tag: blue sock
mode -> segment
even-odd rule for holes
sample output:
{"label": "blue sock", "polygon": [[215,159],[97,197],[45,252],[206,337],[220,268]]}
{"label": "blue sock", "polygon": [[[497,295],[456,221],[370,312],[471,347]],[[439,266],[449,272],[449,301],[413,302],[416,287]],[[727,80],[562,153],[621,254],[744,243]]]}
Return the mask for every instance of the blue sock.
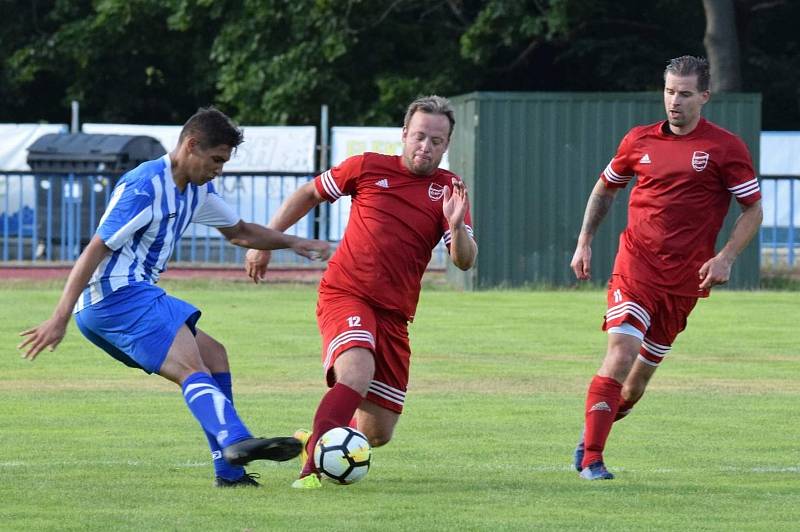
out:
{"label": "blue sock", "polygon": [[213,378],[208,373],[198,372],[186,378],[182,385],[183,394],[187,405],[204,430],[211,435],[218,445],[223,448],[239,441],[253,437],[239,418],[231,402],[222,392]]}
{"label": "blue sock", "polygon": [[[216,476],[230,481],[240,479],[245,473],[245,469],[241,466],[234,466],[225,461],[223,457],[221,448],[212,434],[205,432],[210,447],[213,464]],[[231,373],[214,373],[211,375],[226,398],[233,404]]]}
{"label": "blue sock", "polygon": [[219,388],[229,401],[233,404],[232,378],[231,373],[227,372],[222,373],[213,373],[211,376],[216,382]]}

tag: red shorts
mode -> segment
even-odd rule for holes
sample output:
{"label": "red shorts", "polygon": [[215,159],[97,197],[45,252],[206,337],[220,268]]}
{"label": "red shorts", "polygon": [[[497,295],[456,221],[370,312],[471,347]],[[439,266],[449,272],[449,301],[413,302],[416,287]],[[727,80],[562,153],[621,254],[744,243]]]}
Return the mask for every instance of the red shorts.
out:
{"label": "red shorts", "polygon": [[328,386],[332,386],[336,383],[333,367],[338,355],[351,348],[360,347],[368,349],[374,353],[375,371],[367,395],[367,400],[397,413],[402,413],[408,382],[411,356],[407,327],[407,321],[401,313],[373,307],[362,299],[353,295],[339,292],[329,293],[320,293],[317,306],[317,319],[322,338],[322,362]]}
{"label": "red shorts", "polygon": [[632,279],[614,274],[608,284],[608,308],[604,317],[603,330],[614,332],[613,328],[633,326],[641,335],[642,343],[638,359],[649,365],[657,367],[669,352],[673,342],[679,333],[685,329],[688,317],[697,302],[697,297],[678,296],[667,293]]}

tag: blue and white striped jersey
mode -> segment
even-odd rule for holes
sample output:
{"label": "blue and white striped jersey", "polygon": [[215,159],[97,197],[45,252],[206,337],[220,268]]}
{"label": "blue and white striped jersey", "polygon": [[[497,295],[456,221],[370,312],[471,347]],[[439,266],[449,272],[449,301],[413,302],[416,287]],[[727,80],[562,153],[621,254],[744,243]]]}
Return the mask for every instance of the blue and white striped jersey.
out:
{"label": "blue and white striped jersey", "polygon": [[183,192],[179,191],[173,180],[169,154],[159,159],[143,163],[123,176],[113,191],[109,204],[99,223],[96,233],[112,251],[98,266],[74,308],[75,314],[87,306],[98,302],[111,293],[125,286],[142,282],[156,284],[161,273],[167,269],[166,263],[180,237],[191,222],[214,227],[231,227],[240,220],[231,207],[216,193],[212,183],[199,186],[189,183]]}

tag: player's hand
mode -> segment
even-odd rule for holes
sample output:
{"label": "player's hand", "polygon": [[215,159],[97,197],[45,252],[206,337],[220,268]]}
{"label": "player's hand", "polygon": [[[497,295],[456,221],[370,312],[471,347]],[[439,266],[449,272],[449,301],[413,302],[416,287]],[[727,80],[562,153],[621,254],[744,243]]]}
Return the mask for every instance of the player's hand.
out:
{"label": "player's hand", "polygon": [[698,275],[700,280],[699,289],[704,290],[710,289],[712,286],[724,284],[729,281],[733,261],[726,258],[720,255],[717,255],[703,264],[698,271]]}
{"label": "player's hand", "polygon": [[54,351],[66,334],[67,321],[53,317],[34,328],[21,332],[19,336],[28,337],[16,347],[27,351],[21,357],[30,360],[34,360],[39,353],[48,346],[50,351]]}
{"label": "player's hand", "polygon": [[245,270],[247,274],[256,284],[263,279],[266,273],[267,267],[271,257],[271,252],[267,250],[263,250],[249,249],[246,254],[245,259]]}
{"label": "player's hand", "polygon": [[330,257],[331,253],[331,247],[329,243],[323,240],[309,239],[301,239],[290,248],[297,254],[312,260],[326,261]]}
{"label": "player's hand", "polygon": [[443,214],[447,219],[450,228],[458,227],[463,224],[469,203],[466,186],[463,181],[452,178],[452,189],[446,185],[443,190]]}
{"label": "player's hand", "polygon": [[592,252],[590,246],[579,244],[576,248],[572,259],[570,265],[578,280],[591,280],[591,258]]}

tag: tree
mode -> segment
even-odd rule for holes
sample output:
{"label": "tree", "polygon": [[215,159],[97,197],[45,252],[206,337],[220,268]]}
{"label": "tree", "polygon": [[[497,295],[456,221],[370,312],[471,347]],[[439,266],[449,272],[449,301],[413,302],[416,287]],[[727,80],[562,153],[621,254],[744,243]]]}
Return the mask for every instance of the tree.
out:
{"label": "tree", "polygon": [[96,121],[126,121],[150,123],[175,123],[183,120],[197,108],[197,101],[212,100],[214,73],[208,62],[208,52],[214,34],[208,21],[201,21],[190,31],[177,31],[170,26],[169,18],[174,10],[174,1],[148,0],[99,0],[95,1],[43,0],[35,2],[20,2],[19,15],[24,29],[16,35],[16,46],[6,57],[3,66],[4,77],[20,105],[9,118],[21,121],[53,120],[64,121],[68,116],[69,100],[81,101],[83,118]]}
{"label": "tree", "polygon": [[736,24],[736,8],[734,0],[702,0],[706,17],[706,29],[704,43],[710,65],[711,83],[711,89],[716,92],[741,91],[741,71],[739,42]]}
{"label": "tree", "polygon": [[[739,83],[714,78],[714,88],[764,92],[764,127],[800,129],[800,37],[793,22],[800,19],[800,3],[781,0],[670,0],[598,2],[591,0],[0,0],[4,11],[16,14],[0,21],[0,121],[66,121],[71,98],[80,100],[85,121],[121,121],[139,123],[180,123],[199,106],[214,103],[245,124],[316,124],[321,104],[330,105],[333,123],[345,125],[398,125],[408,101],[421,93],[436,93],[450,96],[475,91],[627,91],[660,90],[666,60],[685,54],[709,55],[714,76],[732,76],[739,64]],[[706,28],[708,51],[702,41]]]}

